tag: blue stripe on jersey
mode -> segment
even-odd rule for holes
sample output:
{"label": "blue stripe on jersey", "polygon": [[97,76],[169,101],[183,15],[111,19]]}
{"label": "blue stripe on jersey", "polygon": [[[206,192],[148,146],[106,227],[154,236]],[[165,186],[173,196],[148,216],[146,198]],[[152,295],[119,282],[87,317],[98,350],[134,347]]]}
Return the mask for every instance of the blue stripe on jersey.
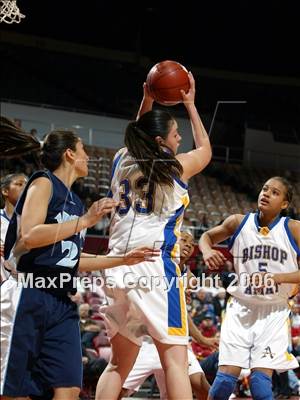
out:
{"label": "blue stripe on jersey", "polygon": [[250,215],[250,213],[249,213],[245,215],[242,221],[231,238],[228,245],[228,246],[229,251],[232,247],[236,238],[239,234],[249,217]]}
{"label": "blue stripe on jersey", "polygon": [[115,171],[120,160],[123,154],[122,152],[113,162],[112,168],[111,179],[112,180],[114,176],[115,172]]}
{"label": "blue stripe on jersey", "polygon": [[[114,176],[117,166],[123,154],[122,152],[118,157],[114,159],[112,167],[111,178],[111,183]],[[106,197],[112,198],[113,196],[112,190],[110,189],[107,193]]]}
{"label": "blue stripe on jersey", "polygon": [[176,270],[176,265],[173,261],[171,257],[171,253],[177,241],[177,238],[174,232],[177,220],[184,211],[184,206],[181,206],[169,220],[165,227],[164,232],[164,236],[165,240],[161,248],[162,252],[162,260],[163,260],[166,277],[171,285],[170,289],[168,292],[168,326],[171,327],[181,328],[182,326],[181,314],[180,299],[180,292],[178,287],[176,287],[176,282],[172,282],[172,278],[177,277]]}
{"label": "blue stripe on jersey", "polygon": [[296,252],[299,257],[300,255],[300,248],[298,247],[296,242],[289,228],[288,223],[290,219],[289,217],[286,217],[284,222],[284,226],[289,240],[292,246]]}
{"label": "blue stripe on jersey", "polygon": [[173,177],[173,178],[182,188],[187,189],[188,189],[188,184],[187,184],[177,177]]}
{"label": "blue stripe on jersey", "polygon": [[[279,221],[280,221],[281,217],[279,214],[273,221],[272,223],[267,226],[269,230],[270,230],[276,226]],[[254,218],[255,224],[256,226],[258,231],[259,231],[261,227],[259,223],[259,212],[256,212]]]}

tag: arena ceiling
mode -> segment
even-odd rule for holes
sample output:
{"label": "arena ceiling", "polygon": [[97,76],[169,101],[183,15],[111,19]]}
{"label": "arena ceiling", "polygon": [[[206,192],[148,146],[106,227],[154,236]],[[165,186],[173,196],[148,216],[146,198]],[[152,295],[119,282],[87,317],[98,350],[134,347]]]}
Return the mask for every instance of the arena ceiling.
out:
{"label": "arena ceiling", "polygon": [[194,65],[200,67],[272,76],[300,77],[300,69],[297,53],[299,49],[299,32],[295,2],[274,0],[265,2],[248,0],[223,2],[215,0],[196,2],[181,2],[175,5],[175,1],[166,1],[157,6],[140,2],[138,6],[130,2],[106,2],[99,0],[76,1],[60,0],[17,0],[18,5],[26,17],[19,26],[15,24],[3,27],[7,30],[47,37],[55,39],[133,52],[155,60],[168,59],[175,59],[189,66]]}

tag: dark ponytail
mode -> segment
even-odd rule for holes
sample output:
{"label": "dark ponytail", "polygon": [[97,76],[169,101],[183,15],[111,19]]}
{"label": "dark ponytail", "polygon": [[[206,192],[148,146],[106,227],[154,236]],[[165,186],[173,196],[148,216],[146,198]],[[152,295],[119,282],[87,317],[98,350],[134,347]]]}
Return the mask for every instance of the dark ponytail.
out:
{"label": "dark ponytail", "polygon": [[159,136],[166,139],[174,120],[169,113],[162,110],[153,110],[144,114],[136,121],[130,122],[126,128],[125,137],[125,144],[131,156],[135,158],[138,165],[141,171],[146,178],[156,183],[173,186],[173,177],[180,178],[183,172],[182,167],[171,150],[164,151],[155,138]]}
{"label": "dark ponytail", "polygon": [[33,136],[27,133],[20,128],[11,120],[5,117],[1,117],[0,134],[0,146],[3,152],[2,152],[1,156],[7,158],[18,157],[27,153],[32,152],[38,160],[38,164],[44,164],[42,165],[51,171],[53,171],[58,168],[61,163],[64,152],[69,149],[76,151],[76,145],[79,140],[78,136],[73,131],[67,130],[56,130],[49,133],[45,138],[43,144]]}
{"label": "dark ponytail", "polygon": [[39,141],[33,136],[27,133],[19,127],[11,120],[5,117],[1,116],[0,119],[0,139],[1,157],[10,158],[20,156],[30,152],[38,151],[41,149],[41,145]]}

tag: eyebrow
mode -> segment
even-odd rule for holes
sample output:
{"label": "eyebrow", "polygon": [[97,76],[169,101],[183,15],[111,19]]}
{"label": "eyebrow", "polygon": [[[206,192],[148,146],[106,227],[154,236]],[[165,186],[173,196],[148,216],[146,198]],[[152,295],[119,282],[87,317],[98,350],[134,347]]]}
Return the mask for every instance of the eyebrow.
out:
{"label": "eyebrow", "polygon": [[279,192],[280,194],[281,192],[282,191],[278,188],[270,185],[265,184],[263,187],[264,188],[271,188],[271,189]]}

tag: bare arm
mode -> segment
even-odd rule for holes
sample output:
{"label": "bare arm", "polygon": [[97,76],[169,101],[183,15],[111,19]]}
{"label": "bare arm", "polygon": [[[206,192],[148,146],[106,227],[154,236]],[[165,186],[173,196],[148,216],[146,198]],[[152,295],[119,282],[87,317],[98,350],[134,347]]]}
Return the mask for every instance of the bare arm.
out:
{"label": "bare arm", "polygon": [[111,199],[102,199],[91,206],[87,213],[81,217],[65,222],[57,224],[45,224],[51,191],[51,182],[46,178],[42,177],[35,180],[29,188],[26,197],[21,218],[21,239],[18,245],[28,250],[28,249],[41,247],[58,242],[75,234],[86,228],[92,226],[106,214],[110,212],[118,203]]}
{"label": "bare arm", "polygon": [[203,125],[195,105],[194,103],[195,95],[195,82],[191,73],[189,73],[190,85],[191,86],[189,91],[186,95],[183,90],[182,93],[183,101],[189,115],[192,127],[194,141],[195,143],[196,149],[186,153],[178,154],[176,157],[181,164],[184,170],[182,178],[185,182],[191,177],[202,171],[210,161],[212,156],[210,141],[207,133]]}
{"label": "bare arm", "polygon": [[103,256],[90,254],[86,253],[81,253],[79,265],[79,270],[82,271],[88,271],[88,272],[105,269],[116,267],[122,265],[134,265],[144,261],[148,261],[153,262],[155,257],[159,255],[160,251],[145,247],[141,247],[133,250],[129,252],[123,256],[113,256],[107,255]]}
{"label": "bare arm", "polygon": [[152,97],[151,96],[146,83],[143,84],[143,89],[144,93],[143,98],[138,111],[137,118],[135,119],[138,119],[145,113],[152,110],[153,103],[154,101]]}
{"label": "bare arm", "polygon": [[219,343],[218,339],[214,338],[206,338],[200,331],[196,326],[193,321],[190,315],[188,313],[188,321],[189,333],[197,343],[207,346],[207,347],[211,347],[215,349],[218,347],[218,343]]}
{"label": "bare arm", "polygon": [[215,227],[203,233],[200,239],[199,243],[199,247],[203,254],[203,258],[206,265],[211,269],[216,269],[222,265],[223,265],[226,259],[224,255],[219,251],[213,249],[213,246],[218,243],[223,241],[233,235],[236,230],[240,224],[244,216],[239,214],[235,214],[226,218],[222,224]]}

